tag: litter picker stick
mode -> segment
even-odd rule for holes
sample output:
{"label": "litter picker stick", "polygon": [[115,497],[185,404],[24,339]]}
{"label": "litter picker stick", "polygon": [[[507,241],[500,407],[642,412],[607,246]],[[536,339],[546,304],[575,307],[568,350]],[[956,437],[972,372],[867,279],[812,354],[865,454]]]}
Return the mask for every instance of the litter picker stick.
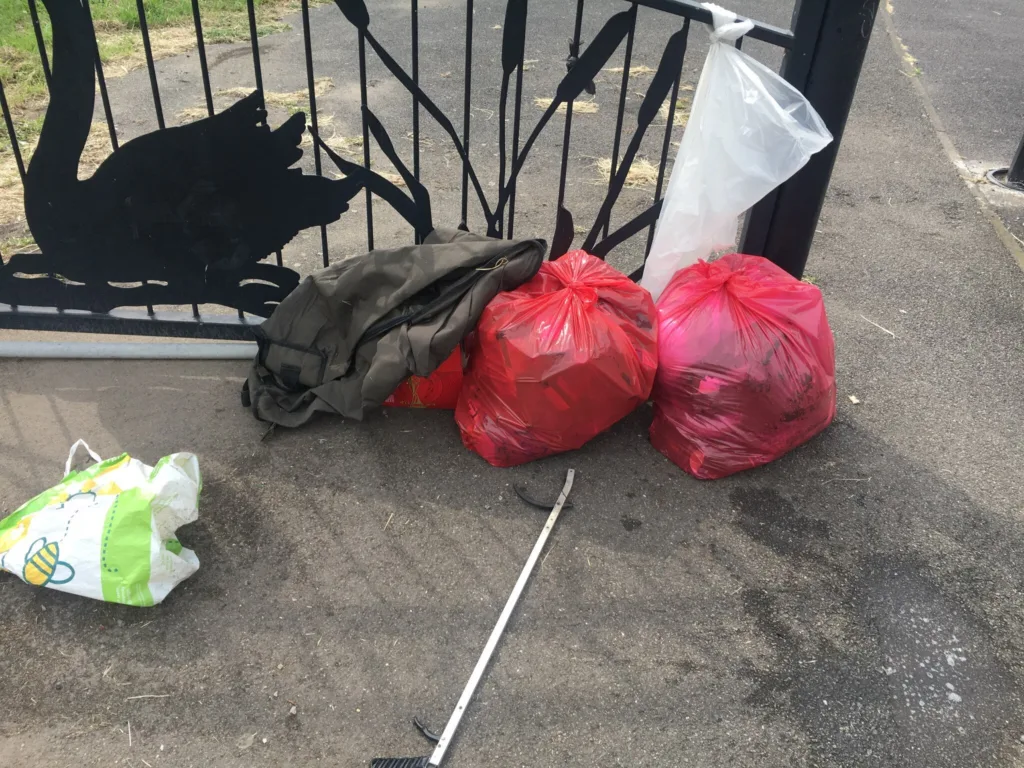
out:
{"label": "litter picker stick", "polygon": [[371,761],[371,768],[439,768],[452,739],[482,677],[521,594],[525,587],[572,488],[575,470],[569,469],[562,490],[486,644],[451,716],[430,758],[381,758]]}

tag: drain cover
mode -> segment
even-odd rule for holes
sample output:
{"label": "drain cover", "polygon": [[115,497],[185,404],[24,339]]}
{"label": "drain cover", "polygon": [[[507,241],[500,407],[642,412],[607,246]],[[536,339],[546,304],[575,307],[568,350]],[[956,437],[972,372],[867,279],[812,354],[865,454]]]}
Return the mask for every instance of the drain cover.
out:
{"label": "drain cover", "polygon": [[1008,190],[1024,193],[1024,183],[1020,182],[1010,182],[1007,178],[1008,168],[1003,168],[991,169],[986,175],[989,181]]}

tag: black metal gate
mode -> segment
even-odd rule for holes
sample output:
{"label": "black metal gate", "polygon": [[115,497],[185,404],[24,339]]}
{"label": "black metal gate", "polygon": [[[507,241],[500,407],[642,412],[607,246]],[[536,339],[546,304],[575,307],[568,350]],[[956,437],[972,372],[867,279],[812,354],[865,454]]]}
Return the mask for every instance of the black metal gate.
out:
{"label": "black metal gate", "polygon": [[[12,114],[0,82],[0,106],[24,191],[26,214],[39,252],[0,255],[0,327],[209,338],[243,338],[298,283],[299,275],[283,264],[281,248],[300,230],[319,227],[323,265],[331,262],[327,227],[365,194],[366,242],[374,247],[374,199],[385,202],[413,227],[417,239],[432,228],[430,194],[421,182],[422,114],[436,122],[461,159],[461,226],[478,204],[488,235],[513,237],[516,223],[517,180],[541,132],[560,111],[565,111],[552,256],[566,252],[578,233],[586,235],[581,247],[602,257],[635,236],[647,235],[646,254],[660,208],[691,22],[711,23],[711,12],[687,0],[623,0],[588,43],[581,41],[586,2],[577,0],[565,74],[535,127],[523,134],[523,79],[529,0],[507,0],[501,34],[497,195],[489,198],[472,162],[474,0],[466,0],[464,82],[461,124],[454,123],[421,86],[419,0],[410,0],[411,68],[406,70],[378,39],[364,0],[335,0],[336,9],[355,30],[358,47],[363,163],[350,162],[321,141],[308,0],[302,0],[301,15],[315,174],[295,171],[304,120],[296,115],[273,132],[268,128],[254,0],[246,0],[256,93],[215,114],[199,1],[191,0],[207,118],[185,126],[167,128],[143,0],[136,0],[158,130],[120,145],[87,0],[43,0],[53,25],[53,46],[46,51],[35,0],[27,0],[51,97],[33,162],[23,162]],[[780,73],[809,98],[836,139],[803,170],[751,210],[744,227],[740,250],[768,257],[795,275],[802,275],[873,25],[879,0],[798,0],[789,30],[758,22],[747,36],[785,51]],[[616,51],[625,50],[606,193],[593,226],[578,230],[565,205],[574,105]],[[652,205],[613,230],[611,216],[645,135],[664,104],[668,106]],[[368,105],[367,57],[372,53],[410,97],[412,162],[408,168],[384,126]],[[624,123],[640,9],[680,26],[669,38],[637,111],[635,131],[627,138]],[[74,174],[82,142],[80,112],[90,121],[96,84],[114,151],[90,179],[78,181]],[[399,179],[378,174],[371,165],[371,140],[398,172]],[[200,312],[200,304],[230,307],[236,314]],[[326,173],[329,161],[344,175],[335,179]],[[183,305],[192,311],[162,311]]]}

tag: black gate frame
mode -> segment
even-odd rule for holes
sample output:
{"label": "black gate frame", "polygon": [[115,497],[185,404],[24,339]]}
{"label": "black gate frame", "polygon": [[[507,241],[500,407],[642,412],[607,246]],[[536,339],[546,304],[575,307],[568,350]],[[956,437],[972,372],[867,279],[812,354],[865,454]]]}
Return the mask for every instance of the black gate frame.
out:
{"label": "black gate frame", "polygon": [[[805,168],[749,211],[740,241],[741,251],[765,256],[799,278],[803,273],[873,27],[879,0],[796,0],[791,30],[757,22],[747,36],[784,49],[781,75],[809,98],[835,139],[812,158]],[[0,328],[222,339],[249,339],[262,318],[242,313],[203,318],[194,304],[192,314],[128,309],[101,312],[0,304]],[[613,233],[609,233],[608,214],[618,192],[613,190],[620,157],[625,102],[638,8],[649,8],[682,19],[680,65],[691,21],[711,24],[711,13],[690,0],[623,0],[633,11],[625,37],[625,56],[610,175],[608,210],[595,226],[588,243],[603,229],[602,253],[646,229],[648,253],[661,200],[682,67],[675,73],[653,207]],[[335,0],[338,6],[359,31],[360,82],[363,108],[363,168],[370,168],[370,135],[387,155],[389,142],[366,105],[366,39],[387,64],[386,53],[368,32],[368,14],[361,0]],[[471,166],[471,101],[473,0],[466,0],[466,75],[462,131],[463,155],[462,215],[465,223],[470,196]],[[411,174],[418,182],[420,169],[420,113],[425,107],[419,91],[419,35],[418,0],[411,0],[412,69],[406,84],[413,97],[413,169]],[[571,218],[563,208],[572,120],[572,106],[579,89],[567,99],[558,200],[560,220],[553,238],[553,255],[563,253],[572,237]],[[517,70],[511,160],[514,169],[519,154],[522,80],[522,50],[517,61],[503,52],[507,96],[509,76]],[[318,130],[308,0],[301,2],[312,131]],[[164,122],[143,0],[136,0],[154,103],[161,130]],[[198,0],[191,0],[208,114],[214,113]],[[514,171],[509,183],[507,230],[501,202],[491,234],[511,237],[515,229]],[[257,88],[263,90],[254,3],[248,0],[250,38]],[[13,120],[0,82],[0,109],[20,172],[24,173]],[[574,33],[567,67],[571,69],[580,56],[580,37],[585,0],[577,0]],[[101,100],[115,149],[118,144],[100,60],[96,65]],[[50,73],[35,1],[28,0],[44,70],[49,83]],[[373,193],[366,186],[368,247],[373,248]],[[314,146],[315,174],[322,174],[321,146]],[[326,227],[321,227],[324,266],[329,263]],[[527,0],[509,0],[509,6],[521,6],[523,35]],[[500,190],[505,184],[505,160],[502,156]]]}

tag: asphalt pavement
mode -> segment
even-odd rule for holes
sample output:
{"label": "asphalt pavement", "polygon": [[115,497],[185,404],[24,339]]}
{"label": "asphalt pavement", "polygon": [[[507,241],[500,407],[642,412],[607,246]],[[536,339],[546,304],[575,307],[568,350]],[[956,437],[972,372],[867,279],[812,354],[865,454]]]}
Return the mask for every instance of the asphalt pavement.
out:
{"label": "asphalt pavement", "polygon": [[1020,56],[1024,41],[1024,6],[1016,0],[980,0],[967,4],[950,0],[894,0],[892,14],[898,32],[917,62],[936,107],[962,156],[972,162],[1007,165],[1024,134],[1024,84]]}
{"label": "asphalt pavement", "polygon": [[1015,236],[1024,240],[1024,193],[1008,194],[988,183],[983,177],[990,169],[1008,166],[1024,136],[1024,70],[1019,59],[1024,43],[1024,5],[1017,0],[981,0],[969,4],[947,0],[896,0],[890,6],[893,23],[910,57],[903,70],[908,76],[919,77],[934,108],[939,128],[947,132],[950,140],[968,176]]}
{"label": "asphalt pavement", "polygon": [[[1024,275],[944,150],[917,89],[879,19],[807,269],[825,297],[837,346],[839,405],[836,421],[823,435],[772,465],[717,482],[694,481],[652,449],[646,437],[651,411],[645,407],[580,451],[510,470],[494,470],[464,449],[449,413],[395,409],[356,424],[327,419],[261,440],[266,430],[238,403],[244,363],[4,362],[0,366],[0,507],[9,511],[58,480],[68,445],[81,436],[105,457],[124,450],[151,463],[172,450],[194,450],[205,474],[199,522],[180,534],[203,565],[160,606],[144,611],[77,599],[1,576],[0,766],[365,766],[375,756],[422,754],[429,749],[410,721],[442,727],[543,523],[544,514],[523,506],[511,491],[517,481],[539,496],[555,493],[570,466],[577,470],[573,510],[564,514],[450,754],[450,768],[617,766],[664,768],[1013,768],[1024,764],[1024,532],[1020,426],[1024,421]],[[460,101],[461,42],[450,38],[462,4],[443,0],[424,7],[425,79],[448,106]],[[318,9],[317,55],[338,80],[323,100],[341,136],[353,133],[352,38],[329,7]],[[532,20],[528,103],[551,90],[563,67],[569,3],[551,3]],[[578,117],[584,141],[571,157],[569,200],[580,221],[600,203],[591,170],[610,133],[604,82],[598,82],[598,112]],[[521,232],[550,233],[560,139],[541,147],[522,204]],[[269,88],[301,89],[301,35],[293,30],[263,40]],[[481,74],[478,127],[494,136],[491,38],[502,21],[494,3],[477,3]],[[457,164],[438,134],[424,164],[444,216],[458,214]],[[160,63],[169,111],[193,105],[198,67],[186,55]],[[246,86],[252,70],[243,46],[212,47],[216,88]],[[399,141],[404,139],[396,88],[374,70],[370,100]],[[397,42],[406,27],[405,3],[381,3],[382,32]],[[650,20],[641,63],[649,65],[671,30]],[[285,253],[301,267],[318,262],[315,232]],[[344,223],[329,233],[340,254],[366,246]],[[382,214],[376,224],[381,241],[408,239],[408,230]],[[145,73],[132,73],[117,85],[146,104]],[[645,204],[650,190],[629,190],[621,217]],[[699,73],[702,43],[695,29],[686,73]],[[120,114],[126,129],[147,116],[130,108]],[[628,267],[638,256],[627,248],[613,263]]]}

